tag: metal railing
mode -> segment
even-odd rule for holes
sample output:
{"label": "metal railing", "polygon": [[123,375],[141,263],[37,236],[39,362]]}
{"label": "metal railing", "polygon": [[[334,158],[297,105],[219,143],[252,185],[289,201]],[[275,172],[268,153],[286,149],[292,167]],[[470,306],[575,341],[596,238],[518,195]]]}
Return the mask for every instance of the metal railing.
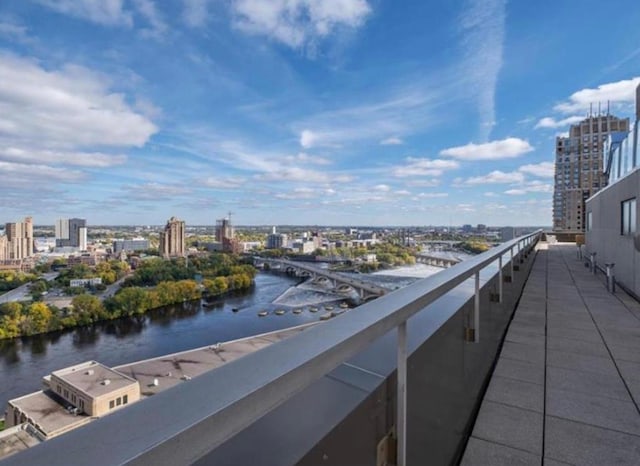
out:
{"label": "metal railing", "polygon": [[480,272],[487,267],[498,261],[498,301],[503,301],[503,257],[509,253],[512,284],[515,272],[541,236],[540,230],[502,244],[488,251],[359,307],[337,318],[237,360],[88,425],[7,459],[7,464],[94,464],[190,464],[202,457],[316,381],[390,331],[397,329],[397,395],[396,418],[397,466],[406,466],[407,384],[407,320],[430,304],[468,279],[474,277],[475,287],[472,340],[480,341]]}

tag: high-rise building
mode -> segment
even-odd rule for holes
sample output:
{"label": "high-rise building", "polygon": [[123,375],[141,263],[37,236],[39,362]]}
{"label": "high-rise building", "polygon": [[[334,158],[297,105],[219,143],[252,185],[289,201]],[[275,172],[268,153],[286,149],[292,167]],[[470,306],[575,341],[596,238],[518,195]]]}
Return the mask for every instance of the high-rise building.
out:
{"label": "high-rise building", "polygon": [[240,243],[235,238],[235,232],[231,222],[231,212],[228,217],[216,221],[216,227],[215,234],[216,242],[220,243],[223,251],[236,253],[241,251]]}
{"label": "high-rise building", "polygon": [[268,235],[266,243],[266,249],[276,249],[283,248],[287,247],[288,240],[288,236],[285,234],[280,234],[276,232],[276,227],[273,226],[272,233]]}
{"label": "high-rise building", "polygon": [[185,257],[185,222],[171,216],[171,218],[166,225],[163,232],[160,232],[160,238],[159,251],[161,256],[166,258],[173,257]]}
{"label": "high-rise building", "polygon": [[622,131],[629,132],[629,118],[621,119],[608,114],[590,115],[582,121],[571,126],[568,137],[556,137],[555,181],[553,203],[553,230],[557,232],[576,233],[584,232],[585,227],[585,200],[607,185],[607,179],[603,172],[603,162],[604,144],[610,134]]}
{"label": "high-rise building", "polygon": [[70,219],[58,219],[55,226],[56,242],[56,247],[71,247],[78,248],[81,250],[86,250],[87,244],[87,234],[86,219],[72,218]]}
{"label": "high-rise building", "polygon": [[31,217],[26,217],[23,222],[9,223],[5,223],[5,239],[0,242],[0,256],[1,260],[21,260],[33,255],[34,250],[33,231],[33,223]]}
{"label": "high-rise building", "polygon": [[636,109],[635,120],[630,131],[612,134],[605,145],[605,172],[608,176],[607,189],[602,190],[586,201],[586,252],[596,254],[595,259],[599,265],[614,264],[615,284],[630,292],[636,296],[640,296],[640,221],[640,127],[640,83],[636,89]]}
{"label": "high-rise building", "polygon": [[69,240],[69,219],[57,219],[55,226],[55,236],[56,242],[59,240]]}

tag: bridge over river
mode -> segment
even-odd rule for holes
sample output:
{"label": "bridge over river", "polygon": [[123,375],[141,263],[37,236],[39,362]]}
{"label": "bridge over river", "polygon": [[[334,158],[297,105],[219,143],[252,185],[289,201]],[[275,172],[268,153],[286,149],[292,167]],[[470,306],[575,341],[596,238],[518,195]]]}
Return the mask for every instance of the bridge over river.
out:
{"label": "bridge over river", "polygon": [[339,292],[346,293],[355,290],[363,301],[367,301],[386,294],[389,290],[380,286],[323,269],[304,263],[281,259],[266,259],[260,258],[255,261],[257,266],[261,263],[268,264],[272,267],[277,265],[281,269],[287,272],[294,273],[302,277],[310,277],[312,281],[319,283],[329,283]]}

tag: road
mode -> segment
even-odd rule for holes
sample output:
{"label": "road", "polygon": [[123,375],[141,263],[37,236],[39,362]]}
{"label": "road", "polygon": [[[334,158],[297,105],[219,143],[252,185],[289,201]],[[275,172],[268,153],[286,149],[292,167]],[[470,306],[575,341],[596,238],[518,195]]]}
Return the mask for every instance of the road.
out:
{"label": "road", "polygon": [[125,279],[132,275],[132,273],[129,273],[123,277],[112,284],[107,286],[106,290],[98,296],[102,300],[104,300],[113,296],[121,287],[121,286]]}
{"label": "road", "polygon": [[[4,294],[0,296],[0,303],[4,303],[16,301],[31,301],[31,297],[29,291],[30,283],[27,283]],[[41,279],[42,278],[48,281],[52,281],[58,276],[59,272],[50,272],[42,275]]]}

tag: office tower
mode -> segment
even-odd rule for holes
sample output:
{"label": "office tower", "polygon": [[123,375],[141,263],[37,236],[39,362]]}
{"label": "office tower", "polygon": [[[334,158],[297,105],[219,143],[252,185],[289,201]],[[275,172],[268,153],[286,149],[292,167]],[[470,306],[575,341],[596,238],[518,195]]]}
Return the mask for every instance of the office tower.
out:
{"label": "office tower", "polygon": [[31,217],[26,217],[23,222],[9,223],[5,223],[5,229],[6,239],[3,241],[4,245],[3,247],[4,251],[0,256],[4,256],[4,260],[19,260],[24,259],[33,255],[34,248],[33,233],[33,225]]}
{"label": "office tower", "polygon": [[159,251],[161,256],[166,258],[173,257],[185,257],[185,223],[172,216],[165,226],[164,231],[160,233],[160,238]]}
{"label": "office tower", "polygon": [[87,234],[86,219],[73,218],[71,219],[58,219],[55,226],[56,242],[56,247],[74,247],[82,250],[86,250],[87,244]]}
{"label": "office tower", "polygon": [[607,185],[607,180],[603,172],[603,160],[604,144],[610,134],[622,131],[629,131],[629,118],[621,119],[607,113],[595,115],[591,114],[581,122],[571,126],[568,137],[558,136],[556,140],[555,181],[553,203],[553,230],[557,232],[580,233],[585,230],[585,200]]}

